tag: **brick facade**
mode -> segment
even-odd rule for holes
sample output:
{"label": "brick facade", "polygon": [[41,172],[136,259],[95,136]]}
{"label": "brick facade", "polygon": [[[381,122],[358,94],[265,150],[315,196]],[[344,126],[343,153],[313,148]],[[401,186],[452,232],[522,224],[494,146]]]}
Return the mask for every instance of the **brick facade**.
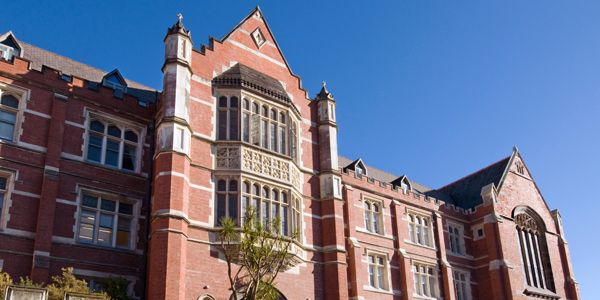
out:
{"label": "brick facade", "polygon": [[[161,93],[120,77],[118,71],[106,73],[18,41],[11,33],[1,36],[0,41],[10,39],[22,51],[9,60],[0,60],[0,95],[18,95],[14,136],[0,141],[0,177],[8,178],[0,218],[0,269],[16,277],[29,276],[35,281],[46,281],[64,266],[73,266],[77,275],[95,282],[114,275],[129,279],[131,296],[150,299],[198,299],[205,294],[217,299],[227,299],[231,293],[226,278],[226,264],[219,257],[215,237],[222,203],[217,196],[220,182],[235,182],[238,209],[229,204],[223,213],[239,212],[245,184],[287,195],[285,205],[291,218],[297,200],[300,220],[290,226],[299,229],[300,237],[294,244],[301,262],[278,277],[277,288],[289,299],[580,299],[558,210],[550,211],[516,148],[507,158],[437,190],[338,155],[337,142],[336,101],[325,87],[313,98],[301,87],[300,78],[292,73],[259,9],[255,10],[223,38],[210,40],[208,45],[195,44],[180,20],[168,30],[165,41],[164,81]],[[114,137],[106,128],[95,159],[93,121],[98,119],[108,129],[114,123],[120,130],[117,150],[109,150]],[[516,217],[522,213],[531,217],[531,252],[523,252]],[[98,200],[98,208],[90,208],[88,195]],[[127,140],[128,129],[136,133],[137,140]]]}

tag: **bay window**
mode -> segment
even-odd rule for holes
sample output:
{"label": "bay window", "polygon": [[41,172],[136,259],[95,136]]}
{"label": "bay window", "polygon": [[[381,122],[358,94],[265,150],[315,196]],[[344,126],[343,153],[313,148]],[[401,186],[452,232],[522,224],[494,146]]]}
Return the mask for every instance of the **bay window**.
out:
{"label": "bay window", "polygon": [[290,190],[267,184],[248,180],[243,180],[240,187],[241,193],[238,193],[238,183],[237,179],[218,178],[217,185],[216,225],[219,226],[221,218],[226,216],[231,218],[240,225],[243,221],[246,211],[250,206],[254,210],[256,219],[261,222],[264,226],[274,226],[274,220],[279,219],[278,228],[273,228],[282,234],[290,237],[295,232],[300,231],[301,225],[301,219],[300,198],[292,194]]}

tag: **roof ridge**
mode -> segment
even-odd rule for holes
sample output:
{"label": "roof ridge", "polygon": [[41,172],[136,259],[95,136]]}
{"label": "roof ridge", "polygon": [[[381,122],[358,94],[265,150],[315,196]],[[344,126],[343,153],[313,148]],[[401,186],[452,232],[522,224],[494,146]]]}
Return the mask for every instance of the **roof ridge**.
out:
{"label": "roof ridge", "polygon": [[472,177],[481,173],[503,162],[504,161],[508,160],[512,157],[511,156],[507,156],[487,166],[477,170],[462,177],[456,180],[436,189],[437,190],[441,190],[445,188],[460,182],[468,178]]}

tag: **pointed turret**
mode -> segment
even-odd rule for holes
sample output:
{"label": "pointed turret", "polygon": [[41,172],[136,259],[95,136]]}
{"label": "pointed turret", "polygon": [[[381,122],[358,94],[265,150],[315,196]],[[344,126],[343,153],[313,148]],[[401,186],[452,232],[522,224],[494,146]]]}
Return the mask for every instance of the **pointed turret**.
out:
{"label": "pointed turret", "polygon": [[326,83],[323,81],[321,91],[316,95],[315,99],[317,102],[318,112],[319,147],[321,178],[321,184],[322,198],[334,197],[341,199],[341,180],[339,176],[338,163],[337,140],[337,126],[335,116],[335,103],[333,95],[327,90]]}
{"label": "pointed turret", "polygon": [[162,115],[159,117],[158,132],[160,142],[159,147],[159,151],[175,151],[189,154],[189,143],[191,134],[188,128],[189,120],[189,98],[191,86],[192,70],[192,42],[189,30],[186,29],[182,21],[182,15],[178,14],[176,23],[168,28],[166,36],[164,40],[165,46],[165,61],[162,69],[163,73],[163,91],[161,104],[162,106]]}

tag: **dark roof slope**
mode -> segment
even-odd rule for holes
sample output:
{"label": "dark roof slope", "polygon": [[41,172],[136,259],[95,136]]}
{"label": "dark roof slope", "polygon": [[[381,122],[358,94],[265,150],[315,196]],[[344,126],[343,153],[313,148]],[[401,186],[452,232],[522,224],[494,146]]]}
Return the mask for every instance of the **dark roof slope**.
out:
{"label": "dark roof slope", "polygon": [[[44,66],[57,70],[67,75],[78,77],[94,84],[95,87],[101,84],[103,78],[108,72],[96,68],[55,53],[18,40],[19,45],[21,48],[22,57],[30,61],[30,68],[34,70],[41,71]],[[158,97],[158,93],[155,89],[125,78],[127,85],[127,89],[126,93],[144,102],[155,103]],[[7,33],[2,36],[10,36],[10,33]]]}
{"label": "dark roof slope", "polygon": [[[94,82],[101,82],[103,77],[109,72],[101,70],[83,63],[74,60],[35,46],[19,41],[19,42],[23,49],[23,58],[31,61],[31,68],[36,70],[41,71],[43,65],[60,71],[65,74],[70,75]],[[149,90],[155,90],[149,87],[133,81],[126,79],[128,87]]]}
{"label": "dark roof slope", "polygon": [[284,103],[289,104],[291,101],[281,82],[276,79],[249,67],[239,63],[238,63],[213,79],[213,85],[227,87],[241,87],[249,89],[262,95]]}
{"label": "dark roof slope", "polygon": [[510,160],[510,156],[491,165],[465,177],[436,190],[436,191],[451,197],[454,204],[465,209],[470,209],[482,203],[481,192],[481,188],[493,182],[497,188]]}

